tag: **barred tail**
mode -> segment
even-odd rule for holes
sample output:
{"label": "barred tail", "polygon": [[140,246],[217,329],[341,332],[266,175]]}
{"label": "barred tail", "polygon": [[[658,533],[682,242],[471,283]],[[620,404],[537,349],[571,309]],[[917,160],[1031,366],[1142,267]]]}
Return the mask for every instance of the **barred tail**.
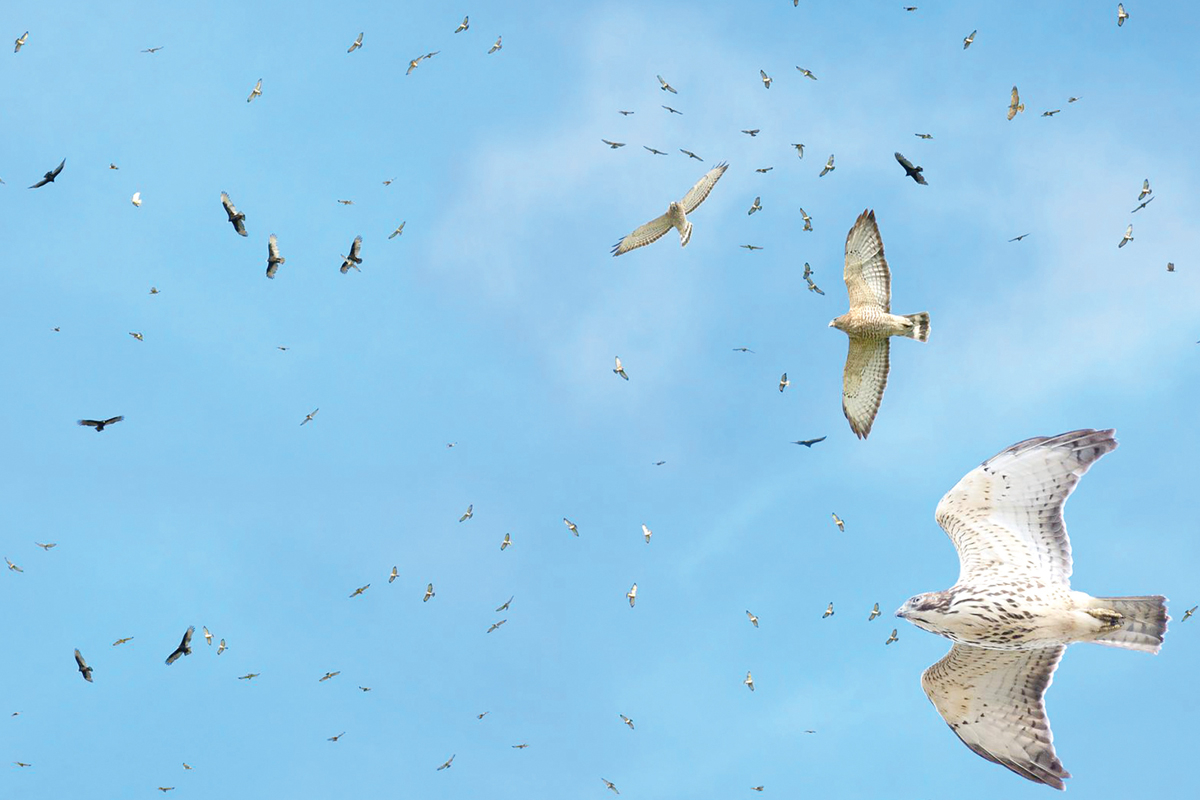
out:
{"label": "barred tail", "polygon": [[681,241],[681,247],[686,246],[690,239],[693,225],[692,225],[691,221],[685,221],[684,228],[680,231]]}
{"label": "barred tail", "polygon": [[1097,644],[1155,653],[1159,651],[1167,628],[1168,618],[1165,598],[1161,596],[1137,596],[1133,597],[1094,597],[1102,606],[1110,608],[1122,615],[1121,627],[1094,640]]}
{"label": "barred tail", "polygon": [[922,312],[917,314],[907,315],[905,317],[912,325],[912,331],[903,335],[925,343],[928,339],[930,330],[930,315],[926,312]]}

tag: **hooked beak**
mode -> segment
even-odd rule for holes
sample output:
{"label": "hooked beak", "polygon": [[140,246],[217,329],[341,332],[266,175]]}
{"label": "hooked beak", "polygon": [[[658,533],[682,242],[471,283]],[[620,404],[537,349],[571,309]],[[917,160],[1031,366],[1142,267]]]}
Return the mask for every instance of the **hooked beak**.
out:
{"label": "hooked beak", "polygon": [[906,615],[904,612],[904,606],[898,609],[895,613],[895,617],[906,619]]}
{"label": "hooked beak", "polygon": [[831,320],[828,324],[828,327],[834,327],[834,321]]}

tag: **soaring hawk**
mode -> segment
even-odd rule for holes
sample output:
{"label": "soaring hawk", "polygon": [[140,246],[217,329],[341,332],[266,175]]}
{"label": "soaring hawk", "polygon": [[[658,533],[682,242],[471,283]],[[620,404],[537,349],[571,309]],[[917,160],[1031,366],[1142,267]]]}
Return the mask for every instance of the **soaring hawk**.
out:
{"label": "soaring hawk", "polygon": [[948,655],[925,671],[921,679],[925,692],[956,735],[974,752],[1032,781],[1063,789],[1068,773],[1056,755],[1043,697],[1068,643],[1089,642],[1157,654],[1169,620],[1163,596],[1095,597],[1070,589],[1071,549],[1063,519],[1064,503],[1090,465],[1117,446],[1112,430],[1086,430],[1027,440],[1011,446],[967,474],[939,502],[935,517],[957,548],[961,569],[957,583],[948,590],[916,595],[895,613],[920,627],[955,641]]}
{"label": "soaring hawk", "polygon": [[848,235],[845,248],[844,277],[849,297],[849,312],[829,322],[829,326],[843,331],[849,336],[849,349],[843,377],[843,410],[853,432],[861,439],[869,435],[886,386],[889,368],[889,337],[903,336],[924,342],[929,339],[930,320],[928,312],[899,316],[890,313],[890,273],[873,211],[863,211]]}
{"label": "soaring hawk", "polygon": [[657,241],[673,227],[679,231],[681,239],[681,246],[686,246],[691,236],[692,224],[687,218],[707,197],[729,165],[722,163],[710,170],[687,193],[680,201],[671,203],[666,213],[648,223],[641,226],[625,237],[613,247],[612,254],[616,256]]}

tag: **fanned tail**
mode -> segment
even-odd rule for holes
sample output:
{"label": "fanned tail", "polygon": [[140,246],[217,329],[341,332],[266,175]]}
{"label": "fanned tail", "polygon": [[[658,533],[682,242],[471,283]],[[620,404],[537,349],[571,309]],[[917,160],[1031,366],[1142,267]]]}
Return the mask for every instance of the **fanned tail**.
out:
{"label": "fanned tail", "polygon": [[1153,653],[1158,653],[1165,635],[1169,619],[1164,596],[1135,596],[1131,597],[1098,597],[1094,599],[1103,607],[1112,609],[1122,616],[1121,627],[1092,640],[1099,644]]}
{"label": "fanned tail", "polygon": [[681,247],[686,246],[690,239],[693,225],[692,225],[691,221],[685,221],[684,228],[680,231],[681,241]]}
{"label": "fanned tail", "polygon": [[921,312],[916,314],[908,315],[904,317],[912,323],[912,330],[904,335],[922,342],[927,342],[930,330],[930,315],[926,312]]}

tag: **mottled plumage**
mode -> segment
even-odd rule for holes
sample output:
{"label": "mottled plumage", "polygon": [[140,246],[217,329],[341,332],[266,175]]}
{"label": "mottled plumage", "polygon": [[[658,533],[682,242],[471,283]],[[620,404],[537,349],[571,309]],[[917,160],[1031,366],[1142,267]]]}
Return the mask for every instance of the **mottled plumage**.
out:
{"label": "mottled plumage", "polygon": [[671,203],[666,213],[636,229],[615,245],[612,251],[614,257],[657,241],[673,227],[680,232],[681,246],[686,246],[691,236],[692,224],[687,218],[687,214],[693,213],[707,197],[729,165],[723,163],[718,165],[704,175],[684,196],[680,201]]}

